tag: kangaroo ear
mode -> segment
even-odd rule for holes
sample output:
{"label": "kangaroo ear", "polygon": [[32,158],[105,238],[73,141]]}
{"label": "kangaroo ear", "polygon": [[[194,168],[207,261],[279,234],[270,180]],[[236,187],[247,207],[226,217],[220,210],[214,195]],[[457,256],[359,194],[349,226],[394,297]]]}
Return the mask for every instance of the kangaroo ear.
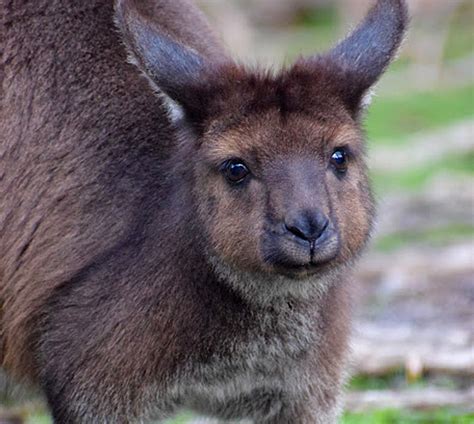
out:
{"label": "kangaroo ear", "polygon": [[404,37],[408,21],[408,14],[405,0],[378,0],[361,24],[345,39],[320,59],[328,62],[328,66],[335,67],[337,76],[342,76],[342,87],[341,92],[348,107],[356,114],[367,104],[366,100],[370,92],[371,87],[376,83],[394,57]]}
{"label": "kangaroo ear", "polygon": [[116,23],[123,36],[123,40],[129,52],[132,61],[145,75],[156,89],[161,92],[172,100],[172,104],[180,106],[186,114],[192,115],[202,109],[198,92],[202,77],[208,67],[207,59],[194,50],[175,41],[161,30],[159,26],[155,23],[141,0],[117,0],[116,5],[116,11],[115,15]]}

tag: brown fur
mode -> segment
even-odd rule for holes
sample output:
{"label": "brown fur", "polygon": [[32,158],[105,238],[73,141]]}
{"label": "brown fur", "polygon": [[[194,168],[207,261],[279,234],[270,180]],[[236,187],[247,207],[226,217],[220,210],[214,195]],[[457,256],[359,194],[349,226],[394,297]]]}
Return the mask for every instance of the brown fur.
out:
{"label": "brown fur", "polygon": [[[127,422],[166,417],[183,408],[226,419],[250,418],[259,423],[329,423],[335,420],[346,355],[349,328],[350,268],[368,239],[374,211],[366,171],[360,119],[362,97],[385,68],[401,40],[406,18],[401,0],[380,0],[367,21],[348,40],[362,51],[377,38],[380,53],[352,67],[344,42],[328,55],[303,60],[275,76],[233,64],[200,13],[188,0],[118,0],[115,16],[129,55],[162,96],[155,96],[140,72],[126,61],[127,52],[114,25],[114,6],[110,0],[75,2],[71,0],[0,0],[0,23],[2,96],[0,106],[0,297],[2,304],[2,365],[14,376],[39,385],[47,395],[56,423]],[[329,219],[330,240],[311,252],[285,230],[284,221],[303,212],[318,211]],[[241,186],[231,186],[221,173],[222,164],[235,157],[244,159],[252,174]],[[333,151],[343,147],[350,152],[347,175],[339,177],[329,163]],[[170,100],[183,109],[184,117],[174,122],[168,112]]]}

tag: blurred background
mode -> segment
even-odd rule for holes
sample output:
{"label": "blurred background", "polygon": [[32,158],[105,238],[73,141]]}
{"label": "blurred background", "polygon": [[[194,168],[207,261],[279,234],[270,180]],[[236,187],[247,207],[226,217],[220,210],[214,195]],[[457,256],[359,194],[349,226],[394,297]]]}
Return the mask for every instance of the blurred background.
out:
{"label": "blurred background", "polygon": [[[408,0],[412,16],[411,30],[398,59],[379,84],[366,120],[371,171],[379,208],[379,221],[369,254],[365,256],[357,275],[358,292],[353,347],[352,380],[348,383],[343,424],[364,423],[474,423],[474,74],[474,0]],[[373,0],[198,0],[233,53],[246,63],[260,63],[275,67],[291,61],[300,55],[323,51],[341,38],[364,14]],[[0,423],[7,422],[7,416],[21,418],[30,424],[50,423],[39,402],[26,400],[20,404],[11,397],[4,399]],[[194,420],[184,415],[171,424],[184,424]]]}

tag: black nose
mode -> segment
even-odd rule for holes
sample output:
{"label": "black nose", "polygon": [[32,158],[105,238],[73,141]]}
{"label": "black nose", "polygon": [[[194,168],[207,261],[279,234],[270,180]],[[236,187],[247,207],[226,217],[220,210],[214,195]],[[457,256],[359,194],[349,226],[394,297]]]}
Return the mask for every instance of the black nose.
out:
{"label": "black nose", "polygon": [[286,229],[299,238],[312,242],[317,240],[324,232],[328,226],[329,220],[321,211],[303,211],[285,222]]}

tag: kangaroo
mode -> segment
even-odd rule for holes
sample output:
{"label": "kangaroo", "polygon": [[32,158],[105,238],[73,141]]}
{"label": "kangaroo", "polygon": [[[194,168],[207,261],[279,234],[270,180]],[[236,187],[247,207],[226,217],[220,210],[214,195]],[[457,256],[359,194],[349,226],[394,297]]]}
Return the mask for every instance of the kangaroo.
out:
{"label": "kangaroo", "polygon": [[329,52],[302,59],[275,74],[235,63],[212,31],[202,13],[189,0],[37,0],[0,0],[0,135],[0,280],[2,364],[11,376],[40,388],[46,397],[55,423],[127,423],[165,420],[183,409],[222,420],[248,420],[257,424],[335,423],[338,416],[350,334],[351,276],[354,263],[367,244],[375,211],[367,175],[362,121],[368,94],[396,53],[408,23],[404,0],[378,0],[359,27]]}

